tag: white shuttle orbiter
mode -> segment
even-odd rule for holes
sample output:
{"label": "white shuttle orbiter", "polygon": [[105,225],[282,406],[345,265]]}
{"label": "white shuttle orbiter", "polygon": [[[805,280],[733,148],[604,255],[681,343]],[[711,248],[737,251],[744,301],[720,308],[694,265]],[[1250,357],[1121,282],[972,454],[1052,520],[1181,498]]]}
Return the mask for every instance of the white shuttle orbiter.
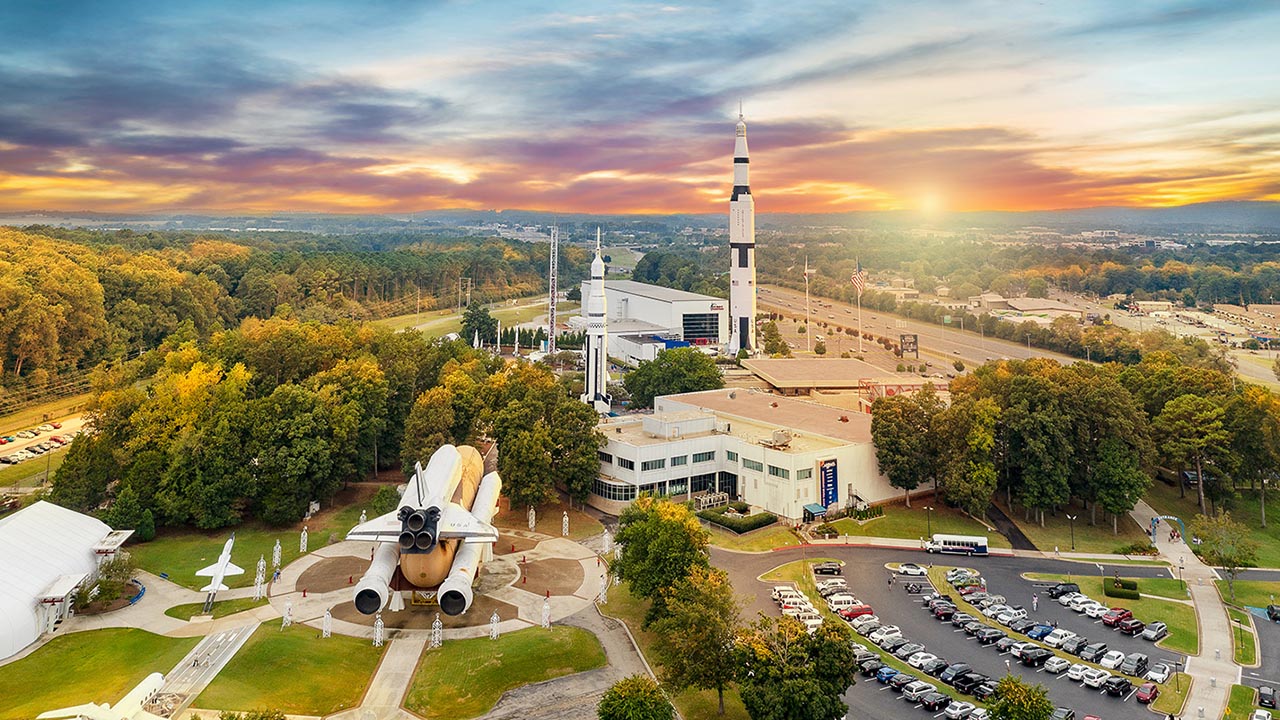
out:
{"label": "white shuttle orbiter", "polygon": [[156,694],[164,684],[164,677],[159,673],[152,673],[114,705],[89,703],[46,712],[37,716],[37,720],[75,719],[92,720],[165,720],[143,709],[149,703],[153,700]]}

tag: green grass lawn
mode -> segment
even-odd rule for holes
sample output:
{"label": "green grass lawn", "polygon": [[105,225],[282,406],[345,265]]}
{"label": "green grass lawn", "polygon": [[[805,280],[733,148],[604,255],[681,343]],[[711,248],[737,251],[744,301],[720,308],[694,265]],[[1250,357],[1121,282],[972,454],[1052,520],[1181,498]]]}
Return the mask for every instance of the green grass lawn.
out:
{"label": "green grass lawn", "polygon": [[[718,699],[715,690],[688,690],[670,695],[674,705],[684,718],[716,718],[720,720],[750,720],[735,685],[725,689],[725,715],[718,715]],[[631,594],[627,582],[610,590],[607,604],[600,607],[604,614],[622,621],[628,626],[643,654],[653,662],[651,648],[654,641],[654,635],[640,628],[650,603]]]}
{"label": "green grass lawn", "polygon": [[[0,471],[0,489],[15,487],[31,487],[39,484],[45,476],[46,470],[51,475],[56,472],[62,463],[70,447],[64,447],[40,457],[15,465],[5,465]],[[0,447],[0,455],[5,455],[4,447]]]}
{"label": "green grass lawn", "polygon": [[1251,666],[1257,663],[1256,646],[1256,639],[1254,635],[1248,614],[1242,610],[1228,606],[1227,611],[1231,620],[1232,630],[1232,638],[1235,662],[1242,665]]}
{"label": "green grass lawn", "polygon": [[1100,562],[1113,565],[1142,566],[1145,567],[1172,567],[1168,561],[1160,560],[1142,560],[1116,556],[1101,556],[1094,558],[1060,558],[1062,561],[1075,562],[1082,564],[1090,564],[1096,562]]}
{"label": "green grass lawn", "polygon": [[741,535],[704,522],[703,526],[709,530],[712,544],[726,549],[750,552],[767,551],[777,547],[799,545],[801,540],[785,525],[780,523]]}
{"label": "green grass lawn", "polygon": [[604,666],[606,659],[599,641],[590,632],[571,626],[557,626],[550,630],[537,627],[502,635],[496,641],[485,637],[447,642],[443,648],[424,652],[404,702],[408,709],[428,719],[473,718],[487,713],[506,691],[522,686]]}
{"label": "green grass lawn", "polygon": [[1152,598],[1145,593],[1158,594],[1167,597],[1179,597],[1180,585],[1178,580],[1165,578],[1134,578],[1144,596],[1137,600],[1130,600],[1106,597],[1103,590],[1104,579],[1093,575],[1066,575],[1042,573],[1029,573],[1025,576],[1032,580],[1053,582],[1070,581],[1078,583],[1083,594],[1111,607],[1124,607],[1130,609],[1138,619],[1147,622],[1159,620],[1168,624],[1169,635],[1156,644],[1168,649],[1194,655],[1198,650],[1198,625],[1194,607],[1187,604]]}
{"label": "green grass lawn", "polygon": [[244,646],[196,700],[194,706],[208,709],[241,711],[264,707],[280,710],[287,714],[323,716],[359,704],[384,649],[372,647],[371,641],[334,634],[331,638],[320,638],[320,630],[297,623],[282,631],[279,621],[261,624]]}
{"label": "green grass lawn", "polygon": [[26,407],[13,413],[0,417],[0,434],[7,435],[42,424],[50,419],[60,419],[81,411],[95,395],[89,393],[84,393]]}
{"label": "green grass lawn", "polygon": [[825,562],[838,562],[832,558],[822,557],[814,557],[803,560],[790,562],[775,568],[761,576],[761,580],[765,582],[794,582],[799,591],[807,596],[822,615],[826,618],[843,624],[839,617],[828,609],[818,593],[812,568],[814,564]]}
{"label": "green grass lawn", "polygon": [[[211,614],[214,619],[223,617],[265,605],[269,602],[265,598],[256,601],[251,598],[238,598],[229,600],[215,601]],[[166,615],[177,619],[188,620],[193,616],[200,615],[203,609],[203,603],[192,603],[174,606],[165,610]]]}
{"label": "green grass lawn", "polygon": [[[536,532],[561,538],[564,513],[568,512],[570,523],[568,538],[575,541],[587,539],[603,532],[604,526],[594,518],[579,509],[569,507],[562,497],[538,507],[536,511]],[[528,529],[526,508],[507,509],[505,498],[500,504],[500,510],[493,520],[494,525],[501,528]]]}
{"label": "green grass lawn", "polygon": [[[445,309],[425,310],[421,313],[413,313],[372,321],[396,331],[416,327],[427,337],[438,337],[451,333],[461,332],[461,315],[450,307]],[[527,298],[517,299],[515,305],[506,304],[490,310],[490,314],[505,327],[526,323],[547,314],[545,295]],[[563,301],[557,304],[558,315],[566,317],[576,312],[581,306],[578,302]]]}
{"label": "green grass lawn", "polygon": [[1156,700],[1150,705],[1155,711],[1167,715],[1180,716],[1191,688],[1192,682],[1190,676],[1185,673],[1177,673],[1165,683],[1160,686],[1160,693]]}
{"label": "green grass lawn", "polygon": [[0,667],[0,687],[8,689],[0,703],[0,720],[29,720],[44,711],[92,702],[113,704],[152,672],[168,673],[198,642],[198,638],[170,638],[134,629],[105,629],[60,636],[25,658]]}
{"label": "green grass lawn", "polygon": [[[239,526],[211,532],[188,529],[164,529],[151,542],[128,545],[128,549],[143,569],[155,574],[168,574],[170,581],[195,590],[207,585],[208,578],[195,576],[196,571],[215,562],[226,541],[234,530],[236,538],[232,553],[232,562],[243,569],[245,573],[225,578],[225,584],[232,588],[252,586],[257,562],[261,556],[267,561],[268,581],[271,573],[272,550],[277,539],[281,545],[282,567],[299,558],[300,522],[296,527],[273,528],[257,522],[249,522]],[[307,523],[309,551],[329,544],[330,534],[338,541],[357,524],[361,510],[368,504],[360,501],[343,507],[324,510]]]}
{"label": "green grass lawn", "polygon": [[[1257,566],[1262,567],[1280,567],[1280,504],[1271,504],[1280,499],[1280,495],[1268,494],[1268,509],[1274,508],[1276,514],[1269,513],[1270,521],[1265,529],[1261,527],[1261,509],[1257,493],[1243,488],[1237,497],[1228,502],[1226,506],[1235,520],[1250,528],[1252,538],[1259,543]],[[1178,488],[1156,481],[1147,495],[1147,502],[1160,513],[1178,516],[1188,525],[1200,513],[1194,489],[1188,489],[1185,499],[1180,497]]]}
{"label": "green grass lawn", "polygon": [[1112,524],[1109,518],[1104,521],[1102,512],[1098,513],[1098,524],[1091,526],[1087,520],[1090,514],[1077,505],[1071,505],[1059,511],[1057,515],[1046,514],[1043,527],[1037,522],[1027,521],[1021,507],[1012,512],[1003,503],[999,505],[1039,550],[1049,552],[1056,547],[1063,553],[1072,549],[1072,523],[1067,518],[1068,514],[1076,516],[1074,524],[1075,551],[1090,553],[1115,553],[1118,549],[1136,542],[1145,542],[1150,539],[1130,516],[1124,515],[1118,522],[1118,534],[1113,532]]}
{"label": "green grass lawn", "polygon": [[1234,587],[1234,601],[1226,580],[1217,580],[1215,582],[1224,601],[1243,606],[1249,606],[1263,608],[1274,602],[1274,597],[1280,596],[1280,582],[1253,581],[1237,580],[1233,583]]}
{"label": "green grass lawn", "polygon": [[[928,538],[932,533],[942,533],[986,536],[990,547],[1003,548],[1011,547],[1006,538],[959,511],[939,504],[935,505],[918,501],[912,508],[896,505],[886,506],[882,517],[861,524],[851,518],[843,518],[832,523],[844,535],[863,537],[880,537],[906,539]],[[926,506],[935,507],[931,514],[925,510]]]}
{"label": "green grass lawn", "polygon": [[1255,704],[1256,692],[1253,687],[1232,684],[1228,702],[1228,713],[1224,713],[1223,720],[1247,720],[1254,708],[1259,707]]}

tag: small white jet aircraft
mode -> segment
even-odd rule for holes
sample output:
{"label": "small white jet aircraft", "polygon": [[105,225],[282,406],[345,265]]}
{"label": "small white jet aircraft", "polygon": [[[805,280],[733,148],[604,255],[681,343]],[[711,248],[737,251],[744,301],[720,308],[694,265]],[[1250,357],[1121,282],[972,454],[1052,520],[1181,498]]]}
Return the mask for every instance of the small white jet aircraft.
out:
{"label": "small white jet aircraft", "polygon": [[230,558],[235,539],[234,533],[226,542],[220,555],[215,563],[196,572],[196,576],[211,577],[211,582],[200,590],[212,593],[229,589],[223,582],[226,576],[238,575],[244,573],[243,569],[230,562]]}
{"label": "small white jet aircraft", "polygon": [[49,711],[37,716],[37,720],[54,720],[64,718],[73,718],[89,720],[165,720],[143,709],[145,705],[151,701],[164,684],[164,677],[159,673],[152,673],[121,699],[114,707],[109,704],[97,704],[91,703]]}

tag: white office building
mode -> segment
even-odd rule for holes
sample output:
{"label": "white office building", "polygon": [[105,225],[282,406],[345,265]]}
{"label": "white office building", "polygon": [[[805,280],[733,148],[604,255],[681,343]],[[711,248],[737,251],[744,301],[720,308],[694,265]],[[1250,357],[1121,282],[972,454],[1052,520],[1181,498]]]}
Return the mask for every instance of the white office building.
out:
{"label": "white office building", "polygon": [[[729,328],[727,302],[720,298],[627,280],[606,280],[603,285],[608,299],[607,309],[608,355],[634,366],[642,360],[653,360],[662,349],[691,345],[717,348],[728,340]],[[591,280],[582,283],[582,298],[590,298]]]}
{"label": "white office building", "polygon": [[752,390],[722,389],[657,398],[653,414],[605,418],[599,426],[607,441],[600,451],[600,473],[588,502],[603,511],[617,514],[642,491],[685,499],[709,492],[721,492],[790,520],[802,520],[805,505],[820,505],[827,509],[876,503],[902,496],[878,471],[870,429],[871,417],[867,414]]}

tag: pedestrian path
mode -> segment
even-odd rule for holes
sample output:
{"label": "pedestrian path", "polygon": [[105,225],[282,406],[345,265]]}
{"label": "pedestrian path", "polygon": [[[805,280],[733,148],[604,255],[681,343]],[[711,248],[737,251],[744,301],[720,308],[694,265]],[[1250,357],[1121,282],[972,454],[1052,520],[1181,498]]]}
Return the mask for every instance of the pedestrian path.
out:
{"label": "pedestrian path", "polygon": [[388,646],[361,703],[358,707],[329,716],[333,720],[414,720],[415,716],[400,708],[407,692],[419,659],[426,646],[428,636],[422,632],[393,639]]}
{"label": "pedestrian path", "polygon": [[172,696],[174,702],[172,715],[176,716],[188,707],[235,655],[259,626],[255,623],[206,636],[165,677],[165,682],[158,694]]}

